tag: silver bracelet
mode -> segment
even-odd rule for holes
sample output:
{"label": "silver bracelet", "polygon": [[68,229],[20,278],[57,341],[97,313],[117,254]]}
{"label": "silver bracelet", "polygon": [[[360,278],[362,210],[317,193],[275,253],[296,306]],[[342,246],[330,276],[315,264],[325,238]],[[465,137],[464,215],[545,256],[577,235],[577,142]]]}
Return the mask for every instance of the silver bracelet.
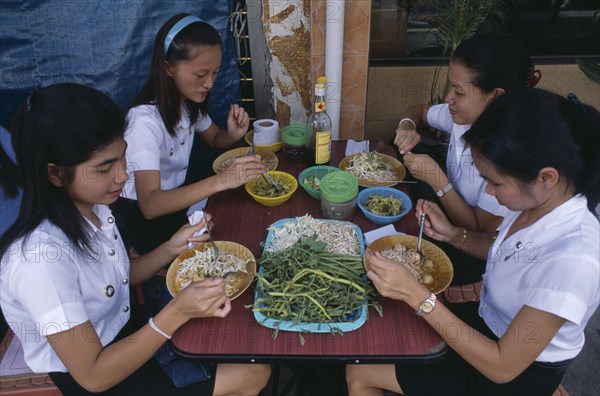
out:
{"label": "silver bracelet", "polygon": [[157,327],[153,321],[153,318],[151,317],[148,322],[151,328],[158,333],[167,339],[171,340],[172,336],[167,334]]}
{"label": "silver bracelet", "polygon": [[401,119],[398,125],[400,126],[401,123],[405,121],[407,121],[411,123],[412,123],[414,129],[416,129],[416,124],[412,119],[408,118],[405,118]]}

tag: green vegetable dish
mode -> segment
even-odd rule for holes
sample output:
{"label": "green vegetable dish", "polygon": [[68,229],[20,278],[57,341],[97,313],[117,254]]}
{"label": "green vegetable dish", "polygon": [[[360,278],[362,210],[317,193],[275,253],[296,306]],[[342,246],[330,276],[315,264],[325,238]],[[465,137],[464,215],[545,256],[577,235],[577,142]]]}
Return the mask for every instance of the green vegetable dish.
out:
{"label": "green vegetable dish", "polygon": [[320,188],[321,180],[317,177],[313,175],[309,175],[304,181],[305,186],[316,190],[320,190]]}
{"label": "green vegetable dish", "polygon": [[296,323],[306,322],[317,323],[346,322],[355,320],[358,309],[366,303],[372,306],[381,314],[381,306],[373,299],[376,293],[374,288],[366,277],[361,257],[336,254],[325,251],[325,244],[312,238],[302,238],[299,242],[288,248],[278,252],[266,254],[259,262],[262,270],[257,276],[257,288],[261,295],[256,300],[252,310],[261,312],[269,318]]}
{"label": "green vegetable dish", "polygon": [[394,216],[399,214],[403,211],[402,204],[402,199],[391,197],[385,197],[381,195],[371,195],[367,201],[363,202],[364,207],[369,211],[377,215],[386,216]]}
{"label": "green vegetable dish", "polygon": [[259,180],[255,185],[253,193],[258,196],[263,197],[267,197],[272,198],[285,195],[290,192],[292,188],[292,183],[288,180],[276,178],[274,175],[275,180],[282,186],[282,192],[278,193],[276,189],[267,181],[263,179]]}

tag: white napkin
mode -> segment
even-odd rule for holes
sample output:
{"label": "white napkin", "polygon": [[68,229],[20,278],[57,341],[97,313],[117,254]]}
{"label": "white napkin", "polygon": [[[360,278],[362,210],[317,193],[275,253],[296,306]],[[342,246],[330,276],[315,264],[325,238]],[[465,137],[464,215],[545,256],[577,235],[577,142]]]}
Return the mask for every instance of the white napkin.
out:
{"label": "white napkin", "polygon": [[362,151],[363,152],[369,152],[369,140],[357,141],[350,139],[347,142],[346,146],[345,155],[348,156]]}
{"label": "white napkin", "polygon": [[364,233],[363,235],[365,243],[368,246],[374,241],[382,237],[390,235],[404,235],[404,233],[396,231],[396,230],[393,224],[390,224],[383,227]]}
{"label": "white napkin", "polygon": [[[203,211],[199,211],[197,210],[192,213],[188,218],[190,225],[194,225],[199,223],[204,217],[204,213]],[[193,234],[193,238],[199,236],[203,234],[207,231],[206,226],[205,226]],[[191,248],[195,245],[191,242],[188,242],[188,247]]]}
{"label": "white napkin", "polygon": [[209,198],[206,198],[190,206],[187,211],[187,216],[191,216],[195,211],[199,211],[203,210],[206,206],[208,199]]}

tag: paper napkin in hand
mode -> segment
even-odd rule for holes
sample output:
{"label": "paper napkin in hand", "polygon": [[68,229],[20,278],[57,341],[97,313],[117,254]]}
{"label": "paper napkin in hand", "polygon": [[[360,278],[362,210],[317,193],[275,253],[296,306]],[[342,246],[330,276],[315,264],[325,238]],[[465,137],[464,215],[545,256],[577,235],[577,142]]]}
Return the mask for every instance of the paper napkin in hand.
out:
{"label": "paper napkin in hand", "polygon": [[374,241],[382,237],[390,235],[402,235],[405,233],[398,232],[393,225],[394,224],[390,224],[383,227],[364,233],[363,235],[365,243],[368,246]]}
{"label": "paper napkin in hand", "polygon": [[345,155],[348,156],[362,151],[363,152],[369,152],[369,142],[368,140],[360,141],[356,141],[350,138],[347,142],[346,146]]}
{"label": "paper napkin in hand", "polygon": [[[188,218],[190,225],[195,225],[199,223],[204,217],[204,212],[202,211],[194,211]],[[207,231],[206,226],[205,226],[193,234],[193,238],[199,236],[203,234]],[[192,242],[188,242],[188,248],[192,248],[194,244]]]}

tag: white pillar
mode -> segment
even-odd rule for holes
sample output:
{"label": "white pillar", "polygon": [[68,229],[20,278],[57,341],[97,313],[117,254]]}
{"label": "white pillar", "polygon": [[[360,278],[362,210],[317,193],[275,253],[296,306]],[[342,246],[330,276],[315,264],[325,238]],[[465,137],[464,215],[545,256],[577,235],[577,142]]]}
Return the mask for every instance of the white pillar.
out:
{"label": "white pillar", "polygon": [[326,99],[327,111],[332,121],[332,140],[339,140],[340,114],[341,101],[342,81],[343,52],[344,40],[344,24],[345,0],[327,0],[326,11],[326,46],[325,51],[325,76],[328,81],[326,92]]}

